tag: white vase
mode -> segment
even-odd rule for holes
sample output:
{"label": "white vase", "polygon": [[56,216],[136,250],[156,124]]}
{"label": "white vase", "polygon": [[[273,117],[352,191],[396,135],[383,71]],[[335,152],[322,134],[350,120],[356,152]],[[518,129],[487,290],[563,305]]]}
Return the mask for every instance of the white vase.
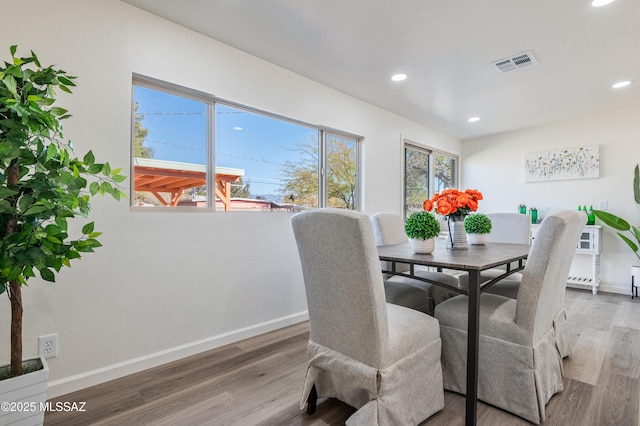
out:
{"label": "white vase", "polygon": [[[0,381],[0,401],[8,405],[9,410],[0,410],[0,425],[42,425],[44,420],[44,413],[46,398],[48,375],[49,369],[43,357],[22,362],[26,366],[39,369],[30,373],[19,376],[6,379]],[[1,369],[9,368],[9,366],[4,366],[0,368]]]}
{"label": "white vase", "polygon": [[469,233],[471,234],[467,234],[468,236],[468,240],[469,244],[474,245],[483,245],[487,242],[488,234]]}
{"label": "white vase", "polygon": [[415,253],[420,254],[429,254],[433,252],[435,248],[435,239],[410,239]]}
{"label": "white vase", "polygon": [[464,221],[464,217],[450,216],[447,221],[449,233],[447,239],[447,249],[468,249],[468,245],[467,236],[465,229]]}

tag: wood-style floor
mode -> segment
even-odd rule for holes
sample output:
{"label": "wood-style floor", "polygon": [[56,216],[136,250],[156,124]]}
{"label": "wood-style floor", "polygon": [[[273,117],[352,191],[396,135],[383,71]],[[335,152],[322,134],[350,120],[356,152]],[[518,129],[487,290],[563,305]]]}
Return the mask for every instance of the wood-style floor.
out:
{"label": "wood-style floor", "polygon": [[[306,322],[280,330],[57,398],[53,401],[86,402],[86,412],[47,412],[44,425],[172,425],[343,425],[354,409],[334,399],[320,400],[315,415],[309,416],[298,408],[305,368],[308,326]],[[640,328],[640,300],[627,296],[567,289],[566,302],[573,333],[573,355],[564,361],[565,390],[554,396],[548,404],[545,425],[632,425],[639,426]],[[427,420],[423,425],[464,425],[464,397],[445,391],[445,408]],[[483,403],[479,403],[478,425],[527,425],[526,421]]]}

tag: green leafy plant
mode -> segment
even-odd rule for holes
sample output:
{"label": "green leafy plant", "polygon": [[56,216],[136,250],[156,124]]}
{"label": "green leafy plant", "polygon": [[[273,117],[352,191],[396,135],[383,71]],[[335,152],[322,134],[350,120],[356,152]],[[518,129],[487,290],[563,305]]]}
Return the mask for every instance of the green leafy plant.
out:
{"label": "green leafy plant", "polygon": [[405,225],[405,233],[409,238],[426,240],[437,237],[440,232],[440,224],[433,213],[425,211],[420,211],[412,214],[407,218]]}
{"label": "green leafy plant", "polygon": [[484,214],[480,213],[475,214],[467,215],[464,221],[465,229],[466,233],[471,234],[487,234],[491,232],[492,224],[490,218]]}
{"label": "green leafy plant", "polygon": [[[617,216],[605,211],[598,210],[594,210],[594,215],[606,225],[618,231],[617,234],[627,245],[634,253],[639,260],[640,258],[639,250],[640,244],[640,230],[636,227],[632,225],[627,221]],[[636,203],[640,204],[640,169],[637,164],[634,171],[633,189],[634,191],[634,198]],[[621,233],[626,231],[628,235]]]}
{"label": "green leafy plant", "polygon": [[636,165],[634,172],[633,191],[634,189],[634,199],[637,204],[640,204],[640,166]]}
{"label": "green leafy plant", "polygon": [[56,88],[70,94],[76,78],[51,66],[43,67],[33,52],[28,57],[16,57],[17,45],[10,48],[11,60],[0,67],[0,294],[7,292],[11,306],[11,377],[22,374],[22,324],[23,308],[21,287],[37,274],[45,281],[53,282],[63,266],[71,267],[70,261],[101,246],[93,222],[86,223],[81,227],[82,236],[72,237],[69,233],[68,220],[78,217],[87,217],[91,209],[90,198],[98,194],[108,194],[117,200],[125,195],[117,185],[127,178],[121,174],[121,169],[112,169],[109,163],[98,163],[90,150],[80,159],[75,156],[71,142],[63,141],[61,121],[70,117],[67,110],[56,105]]}

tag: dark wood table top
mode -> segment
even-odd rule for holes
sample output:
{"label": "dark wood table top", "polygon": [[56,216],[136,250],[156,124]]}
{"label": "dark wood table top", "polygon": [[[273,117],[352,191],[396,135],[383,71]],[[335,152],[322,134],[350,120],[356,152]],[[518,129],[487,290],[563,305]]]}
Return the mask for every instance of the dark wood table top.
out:
{"label": "dark wood table top", "polygon": [[469,245],[469,250],[451,249],[446,249],[446,240],[439,237],[436,241],[436,247],[432,254],[414,254],[411,243],[378,246],[378,252],[380,260],[412,264],[467,271],[480,271],[524,259],[528,256],[530,246],[526,244],[488,243],[484,245]]}

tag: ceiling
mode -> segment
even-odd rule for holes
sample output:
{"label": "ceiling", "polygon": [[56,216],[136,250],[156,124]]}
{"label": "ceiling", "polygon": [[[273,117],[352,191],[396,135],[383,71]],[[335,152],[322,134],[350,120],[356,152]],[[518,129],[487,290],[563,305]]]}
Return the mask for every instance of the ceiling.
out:
{"label": "ceiling", "polygon": [[[591,7],[591,0],[393,0],[122,0],[162,17],[384,109],[461,139],[465,139],[539,125],[565,118],[640,104],[640,0],[619,0],[599,8]],[[529,51],[537,58],[537,64],[502,74],[491,67],[494,62]],[[610,85],[621,80],[633,80],[632,84],[622,89],[612,89]],[[392,82],[389,77],[399,71],[409,76],[404,82]],[[466,121],[474,115],[481,119],[473,124]]]}

